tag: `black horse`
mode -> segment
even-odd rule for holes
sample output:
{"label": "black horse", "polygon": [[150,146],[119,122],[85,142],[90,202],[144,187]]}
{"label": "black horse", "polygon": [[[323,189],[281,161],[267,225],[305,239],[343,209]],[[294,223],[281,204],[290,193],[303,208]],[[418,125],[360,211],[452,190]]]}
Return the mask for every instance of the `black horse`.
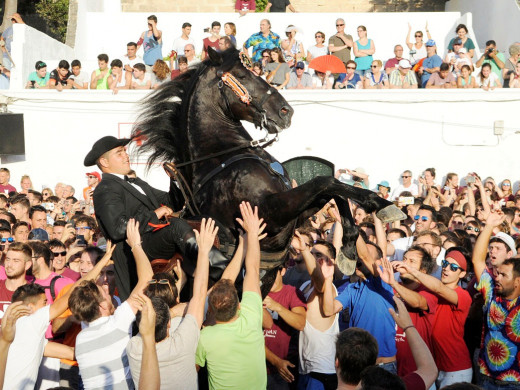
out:
{"label": "black horse", "polygon": [[331,198],[335,199],[341,213],[344,230],[342,258],[356,259],[355,244],[357,233],[349,208],[348,199],[354,200],[368,212],[377,211],[380,218],[385,221],[401,219],[405,217],[393,204],[370,191],[346,185],[331,177],[318,177],[293,189],[290,185],[290,179],[280,163],[263,148],[266,142],[255,142],[241,124],[240,120],[247,120],[277,136],[278,132],[290,126],[293,110],[277,90],[249,70],[242,54],[232,48],[221,54],[209,49],[209,59],[162,86],[145,100],[142,113],[133,131],[133,136],[142,138],[140,153],[150,153],[148,164],[160,161],[172,161],[174,164],[165,164],[165,169],[177,179],[186,196],[187,202],[185,219],[196,215],[212,216],[222,227],[219,234],[221,241],[234,244],[237,234],[235,218],[241,201],[247,200],[258,207],[267,224],[268,237],[261,242],[263,269],[272,269],[283,261],[295,229],[307,218],[323,207]]}

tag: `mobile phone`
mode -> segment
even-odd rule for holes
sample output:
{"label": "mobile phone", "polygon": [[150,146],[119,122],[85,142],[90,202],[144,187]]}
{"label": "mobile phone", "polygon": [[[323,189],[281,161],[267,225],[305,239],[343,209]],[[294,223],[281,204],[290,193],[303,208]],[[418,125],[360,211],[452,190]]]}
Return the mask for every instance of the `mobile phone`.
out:
{"label": "mobile phone", "polygon": [[472,175],[468,175],[470,176],[467,176],[465,180],[467,184],[471,184],[475,183],[475,177]]}
{"label": "mobile phone", "polygon": [[204,28],[203,32],[204,30],[204,33],[209,33],[210,32],[210,28]]}
{"label": "mobile phone", "polygon": [[403,204],[404,205],[413,205],[414,203],[414,197],[406,197],[400,196],[399,199],[399,203]]}
{"label": "mobile phone", "polygon": [[450,187],[446,186],[444,186],[444,191],[449,191],[450,189]]}
{"label": "mobile phone", "polygon": [[78,235],[77,238],[78,241],[77,246],[87,247],[87,243],[85,239],[84,240],[84,235]]}

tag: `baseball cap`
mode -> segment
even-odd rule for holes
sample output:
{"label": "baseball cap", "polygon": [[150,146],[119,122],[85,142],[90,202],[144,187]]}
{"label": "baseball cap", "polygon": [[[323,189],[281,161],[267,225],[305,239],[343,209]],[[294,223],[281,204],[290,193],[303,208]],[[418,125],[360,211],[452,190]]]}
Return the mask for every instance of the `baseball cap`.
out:
{"label": "baseball cap", "polygon": [[47,67],[46,63],[42,61],[37,61],[35,65],[35,69],[38,70],[43,69],[41,68]]}
{"label": "baseball cap", "polygon": [[513,252],[513,256],[516,256],[517,254],[515,243],[513,238],[509,235],[503,232],[498,232],[498,233],[494,235],[491,239],[491,240],[496,239],[501,241]]}
{"label": "baseball cap", "polygon": [[436,46],[436,42],[432,39],[431,39],[427,41],[425,45],[427,46],[425,47],[431,47]]}
{"label": "baseball cap", "polygon": [[100,182],[101,180],[101,175],[97,172],[88,172],[87,171],[86,176],[95,176]]}
{"label": "baseball cap", "polygon": [[412,68],[411,67],[411,65],[409,61],[405,59],[403,59],[399,61],[399,67],[406,69]]}
{"label": "baseball cap", "polygon": [[380,182],[377,186],[382,186],[388,188],[390,188],[389,183],[388,181],[384,180]]}
{"label": "baseball cap", "polygon": [[305,65],[302,61],[298,61],[300,62],[297,62],[295,67],[296,69],[300,68],[301,69],[305,69]]}
{"label": "baseball cap", "polygon": [[47,231],[43,229],[39,228],[35,229],[33,229],[29,234],[28,239],[30,240],[49,241],[49,237]]}
{"label": "baseball cap", "polygon": [[461,45],[463,44],[461,39],[460,38],[456,38],[453,43],[453,45]]}

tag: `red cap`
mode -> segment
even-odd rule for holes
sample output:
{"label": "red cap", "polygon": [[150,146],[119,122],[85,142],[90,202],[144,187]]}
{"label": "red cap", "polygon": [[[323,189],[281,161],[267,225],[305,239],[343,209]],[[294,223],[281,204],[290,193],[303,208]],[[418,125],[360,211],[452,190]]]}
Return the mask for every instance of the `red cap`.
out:
{"label": "red cap", "polygon": [[90,175],[94,176],[99,180],[97,181],[101,181],[101,175],[97,172],[89,172],[91,173],[86,173],[86,176],[90,176]]}
{"label": "red cap", "polygon": [[463,254],[460,251],[456,250],[452,250],[454,251],[450,251],[446,256],[446,258],[451,258],[457,262],[460,267],[464,270],[467,270],[467,263],[466,259]]}

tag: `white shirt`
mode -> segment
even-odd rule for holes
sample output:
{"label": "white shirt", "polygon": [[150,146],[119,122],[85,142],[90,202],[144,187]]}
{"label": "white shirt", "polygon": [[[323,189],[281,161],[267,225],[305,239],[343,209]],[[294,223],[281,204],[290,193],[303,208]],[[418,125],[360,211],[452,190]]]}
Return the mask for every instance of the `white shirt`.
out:
{"label": "white shirt", "polygon": [[194,44],[194,40],[192,38],[184,39],[183,40],[182,36],[174,40],[172,48],[177,54],[179,56],[184,56],[185,54],[184,49],[187,44],[191,44],[195,46]]}
{"label": "white shirt", "polygon": [[392,194],[390,198],[393,201],[397,199],[401,193],[406,191],[411,192],[413,196],[418,196],[419,189],[418,188],[417,184],[412,183],[409,187],[405,187],[401,184],[393,190]]}
{"label": "white shirt", "polygon": [[[142,194],[146,196],[147,196],[143,189],[139,186],[137,184],[128,182],[128,184],[130,184],[132,186]],[[123,180],[126,181],[125,179],[125,175],[118,174],[114,173],[112,173],[113,175],[118,177]]]}
{"label": "white shirt", "polygon": [[3,390],[33,390],[36,382],[39,368],[47,341],[45,337],[45,333],[48,327],[50,319],[50,306],[47,305],[29,316],[22,317],[16,321],[16,333],[15,338],[9,349],[4,382]]}
{"label": "white shirt", "polygon": [[84,86],[84,83],[90,83],[90,77],[86,72],[82,71],[79,72],[81,73],[77,76],[76,77],[73,73],[69,78],[74,80],[75,82],[76,83],[82,85],[80,86]]}
{"label": "white shirt", "polygon": [[123,65],[128,65],[132,67],[136,64],[139,63],[143,63],[144,65],[144,61],[142,57],[141,56],[137,56],[133,59],[129,59],[127,55],[124,55],[123,58]]}

